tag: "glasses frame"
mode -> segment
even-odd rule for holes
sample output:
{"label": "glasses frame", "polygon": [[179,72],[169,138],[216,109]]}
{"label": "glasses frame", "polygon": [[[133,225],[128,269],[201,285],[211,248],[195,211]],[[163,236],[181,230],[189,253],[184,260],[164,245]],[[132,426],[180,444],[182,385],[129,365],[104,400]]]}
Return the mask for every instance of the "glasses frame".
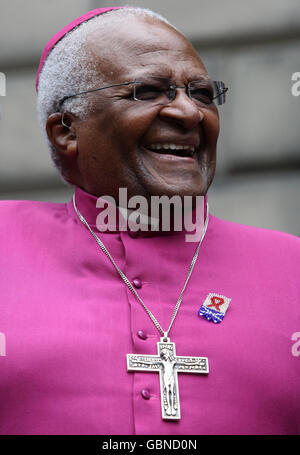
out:
{"label": "glasses frame", "polygon": [[[60,111],[63,104],[66,100],[74,97],[106,89],[115,87],[126,86],[134,84],[133,100],[138,101],[145,101],[136,98],[136,84],[143,82],[136,79],[136,80],[132,81],[128,81],[121,83],[117,83],[94,89],[92,89],[69,95],[64,96],[63,98],[59,100],[58,105],[58,110]],[[192,101],[194,100],[191,95],[190,88],[191,84],[195,84],[197,82],[201,81],[202,79],[195,80],[188,83],[187,86],[177,86],[175,81],[170,79],[157,77],[153,76],[147,76],[152,77],[157,79],[161,79],[168,80],[170,83],[169,87],[172,91],[172,95],[169,99],[170,103],[175,99],[176,95],[176,88],[184,88],[187,90],[187,94]],[[211,105],[214,100],[219,98],[226,94],[229,88],[225,86],[224,82],[211,80],[208,78],[203,78],[203,80],[209,80],[213,85],[217,85],[222,84],[224,85],[223,91],[217,95],[214,96],[211,103],[207,104],[208,106]],[[224,101],[219,102],[218,104],[225,104],[225,98]]]}

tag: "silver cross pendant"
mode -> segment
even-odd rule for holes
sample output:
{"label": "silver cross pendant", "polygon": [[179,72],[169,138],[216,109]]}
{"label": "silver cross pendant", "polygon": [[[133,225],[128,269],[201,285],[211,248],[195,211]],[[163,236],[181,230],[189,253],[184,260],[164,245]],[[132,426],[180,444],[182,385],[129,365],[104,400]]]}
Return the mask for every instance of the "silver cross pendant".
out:
{"label": "silver cross pendant", "polygon": [[127,371],[132,372],[138,371],[149,372],[159,372],[161,397],[162,419],[167,420],[179,420],[181,417],[178,384],[178,373],[209,374],[208,358],[200,357],[176,356],[175,343],[170,342],[170,338],[162,337],[157,344],[157,349],[158,355],[127,354]]}

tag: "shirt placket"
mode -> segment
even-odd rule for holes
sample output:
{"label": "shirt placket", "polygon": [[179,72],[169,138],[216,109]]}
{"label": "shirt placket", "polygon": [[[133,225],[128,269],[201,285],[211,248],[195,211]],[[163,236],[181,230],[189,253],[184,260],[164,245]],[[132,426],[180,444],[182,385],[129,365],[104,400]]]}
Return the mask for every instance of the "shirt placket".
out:
{"label": "shirt placket", "polygon": [[[143,301],[160,323],[163,324],[163,311],[162,298],[160,292],[159,260],[154,251],[151,257],[144,255],[143,246],[143,242],[148,241],[139,235],[130,232],[121,234],[125,252],[125,267],[124,272]],[[159,373],[138,372],[128,374],[133,375],[132,388],[132,401],[135,427],[134,434],[146,434],[153,431],[153,424],[161,421],[160,412],[161,414]],[[140,354],[157,355],[157,343],[161,336],[143,307],[128,287],[127,289],[127,298],[129,307],[131,324],[130,329],[130,333],[132,341],[132,353]]]}

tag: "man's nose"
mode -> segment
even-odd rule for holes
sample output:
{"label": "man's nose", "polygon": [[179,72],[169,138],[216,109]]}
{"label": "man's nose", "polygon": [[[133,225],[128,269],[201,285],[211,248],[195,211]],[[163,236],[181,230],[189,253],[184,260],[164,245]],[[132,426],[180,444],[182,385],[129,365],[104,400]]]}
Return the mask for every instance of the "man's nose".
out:
{"label": "man's nose", "polygon": [[188,130],[194,128],[203,120],[204,116],[203,110],[198,106],[194,102],[188,95],[185,88],[176,88],[176,94],[174,100],[170,101],[170,103],[162,107],[159,116],[165,120],[175,122],[183,127]]}

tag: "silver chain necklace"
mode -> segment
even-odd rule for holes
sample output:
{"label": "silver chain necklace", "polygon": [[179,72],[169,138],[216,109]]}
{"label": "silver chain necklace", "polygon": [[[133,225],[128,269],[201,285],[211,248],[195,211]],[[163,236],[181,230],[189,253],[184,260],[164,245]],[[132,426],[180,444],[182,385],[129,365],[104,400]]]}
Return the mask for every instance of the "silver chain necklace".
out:
{"label": "silver chain necklace", "polygon": [[206,233],[209,219],[209,208],[207,203],[207,212],[202,234],[192,259],[186,279],[174,309],[168,329],[164,331],[160,324],[152,313],[147,307],[136,291],[127,277],[118,266],[109,252],[103,243],[91,228],[76,206],[75,193],[73,194],[73,203],[74,209],[79,219],[87,228],[103,252],[109,259],[120,276],[123,281],[143,307],[153,323],[162,336],[157,344],[158,355],[147,355],[127,354],[127,371],[159,371],[160,375],[162,418],[169,420],[178,420],[181,418],[180,413],[180,408],[177,372],[208,374],[208,359],[205,357],[198,357],[176,356],[175,343],[171,342],[168,336],[182,301],[184,292],[187,286],[197,259],[200,247]]}

